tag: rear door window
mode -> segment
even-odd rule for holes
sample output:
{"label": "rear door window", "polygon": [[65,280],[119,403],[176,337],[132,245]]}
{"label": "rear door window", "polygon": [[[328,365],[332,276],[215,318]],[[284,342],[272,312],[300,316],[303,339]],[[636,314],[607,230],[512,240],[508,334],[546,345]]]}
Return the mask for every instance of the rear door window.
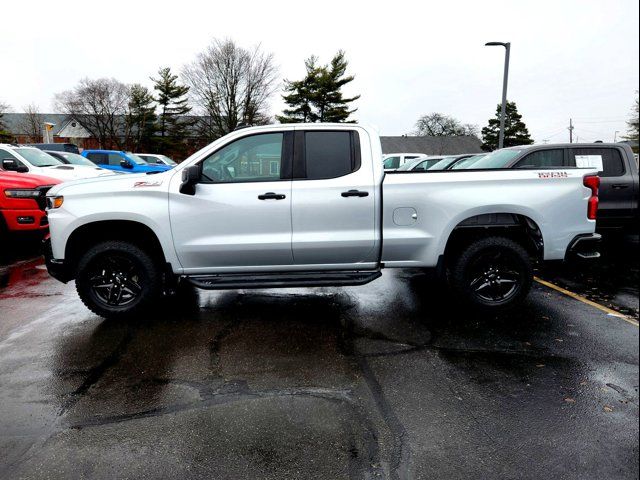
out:
{"label": "rear door window", "polygon": [[315,179],[327,179],[340,177],[348,174],[355,170],[354,146],[352,143],[352,132],[346,131],[309,131],[305,133],[305,152],[306,178],[310,180]]}
{"label": "rear door window", "polygon": [[548,149],[546,150],[541,150],[531,153],[526,156],[515,165],[515,168],[546,168],[561,167],[565,166],[564,153],[564,149]]}
{"label": "rear door window", "polygon": [[597,166],[602,165],[600,172],[600,177],[616,177],[625,175],[625,170],[623,160],[619,150],[616,148],[574,148],[570,150],[569,160],[571,166],[583,167],[592,166]]}

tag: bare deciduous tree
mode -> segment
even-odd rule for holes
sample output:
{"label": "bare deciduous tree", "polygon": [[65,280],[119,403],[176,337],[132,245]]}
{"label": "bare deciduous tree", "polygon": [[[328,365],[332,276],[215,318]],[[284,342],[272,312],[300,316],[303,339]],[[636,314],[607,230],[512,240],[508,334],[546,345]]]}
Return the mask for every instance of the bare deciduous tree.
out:
{"label": "bare deciduous tree", "polygon": [[127,141],[125,123],[125,117],[130,97],[129,87],[115,79],[102,78],[98,79],[90,79],[86,78],[81,80],[74,89],[60,93],[55,96],[55,104],[57,110],[73,118],[95,138],[97,139],[101,148],[111,148],[115,146],[119,149],[123,148]]}
{"label": "bare deciduous tree", "polygon": [[20,133],[28,137],[28,141],[31,142],[37,143],[42,141],[43,121],[43,117],[40,112],[38,105],[33,103],[23,107],[25,115],[19,126],[20,130]]}
{"label": "bare deciduous tree", "polygon": [[274,93],[277,71],[272,54],[262,52],[259,45],[250,50],[240,47],[232,39],[216,40],[191,63],[185,66],[182,73],[185,83],[190,86],[191,101],[211,120],[201,126],[210,140],[232,131],[240,124],[264,124],[270,121],[267,111],[269,97]]}
{"label": "bare deciduous tree", "polygon": [[477,126],[469,124],[463,124],[453,117],[435,112],[428,115],[425,115],[419,118],[416,124],[416,129],[415,134],[421,136],[461,136],[465,135],[478,136],[479,131]]}

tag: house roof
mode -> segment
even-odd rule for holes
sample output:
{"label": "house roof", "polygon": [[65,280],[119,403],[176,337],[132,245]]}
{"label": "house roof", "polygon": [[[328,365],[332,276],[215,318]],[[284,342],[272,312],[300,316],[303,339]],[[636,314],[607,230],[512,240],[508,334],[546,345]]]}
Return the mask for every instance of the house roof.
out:
{"label": "house roof", "polygon": [[[6,124],[7,131],[15,135],[27,133],[24,126],[29,114],[23,113],[4,113],[2,117],[2,123]],[[65,114],[45,113],[40,113],[42,123],[47,122],[55,124],[51,133],[55,136],[65,126],[69,119],[69,116]]]}
{"label": "house roof", "polygon": [[429,155],[449,155],[469,153],[482,153],[481,142],[477,137],[471,136],[454,136],[450,137],[430,136],[381,136],[382,150],[384,154],[402,152],[410,152],[423,153]]}

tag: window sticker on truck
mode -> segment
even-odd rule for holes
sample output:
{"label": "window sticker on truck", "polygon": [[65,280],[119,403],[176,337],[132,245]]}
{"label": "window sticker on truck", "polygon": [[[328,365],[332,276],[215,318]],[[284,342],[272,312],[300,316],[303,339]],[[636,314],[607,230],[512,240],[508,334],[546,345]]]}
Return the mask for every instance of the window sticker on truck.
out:
{"label": "window sticker on truck", "polygon": [[557,178],[567,178],[569,173],[565,172],[538,172],[538,177],[542,179]]}
{"label": "window sticker on truck", "polygon": [[576,166],[581,168],[590,167],[594,167],[598,169],[598,171],[603,171],[603,161],[601,155],[575,155]]}

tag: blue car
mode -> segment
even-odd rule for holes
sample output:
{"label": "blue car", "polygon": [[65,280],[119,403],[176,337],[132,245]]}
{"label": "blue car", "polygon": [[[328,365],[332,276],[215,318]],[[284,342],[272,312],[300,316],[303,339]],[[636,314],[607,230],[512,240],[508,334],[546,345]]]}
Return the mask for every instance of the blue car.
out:
{"label": "blue car", "polygon": [[128,152],[112,150],[91,150],[87,149],[82,152],[83,156],[102,168],[125,173],[135,173],[162,172],[172,168],[171,166],[155,164],[151,165],[136,155]]}

